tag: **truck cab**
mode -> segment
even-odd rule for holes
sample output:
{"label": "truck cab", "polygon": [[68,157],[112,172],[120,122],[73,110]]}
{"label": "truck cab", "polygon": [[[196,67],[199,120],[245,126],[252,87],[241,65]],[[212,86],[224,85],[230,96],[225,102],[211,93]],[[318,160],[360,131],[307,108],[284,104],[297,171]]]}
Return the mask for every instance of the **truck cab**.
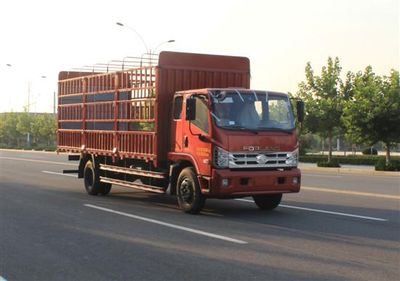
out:
{"label": "truck cab", "polygon": [[279,205],[283,193],[298,192],[300,188],[301,171],[297,168],[298,160],[298,142],[293,111],[289,96],[283,93],[234,88],[208,88],[176,92],[173,101],[173,111],[171,125],[171,132],[169,159],[172,163],[183,164],[190,167],[193,178],[197,179],[198,189],[189,176],[179,177],[176,184],[176,192],[182,208],[191,212],[195,207],[197,198],[200,202],[206,198],[232,198],[252,196],[259,207],[263,209],[272,209]]}

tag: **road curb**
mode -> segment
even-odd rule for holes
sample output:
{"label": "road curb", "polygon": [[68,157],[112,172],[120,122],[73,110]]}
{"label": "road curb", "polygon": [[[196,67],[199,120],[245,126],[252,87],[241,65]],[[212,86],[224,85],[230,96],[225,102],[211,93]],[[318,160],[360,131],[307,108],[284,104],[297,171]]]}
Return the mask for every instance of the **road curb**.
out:
{"label": "road curb", "polygon": [[400,177],[400,172],[382,171],[377,171],[370,169],[345,168],[341,168],[319,167],[312,167],[302,166],[300,163],[299,168],[299,169],[304,172],[304,171],[322,173],[346,174],[367,175],[379,176]]}
{"label": "road curb", "polygon": [[10,152],[14,152],[29,153],[42,153],[55,154],[58,152],[56,151],[51,151],[39,150],[35,150],[19,149],[12,149],[0,148],[0,151]]}

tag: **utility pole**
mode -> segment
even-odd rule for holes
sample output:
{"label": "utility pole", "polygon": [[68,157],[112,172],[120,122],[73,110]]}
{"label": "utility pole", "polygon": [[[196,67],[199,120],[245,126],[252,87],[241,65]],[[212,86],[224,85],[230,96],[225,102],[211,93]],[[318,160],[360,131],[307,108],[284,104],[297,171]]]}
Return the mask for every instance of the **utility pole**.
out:
{"label": "utility pole", "polygon": [[31,87],[31,83],[32,82],[28,81],[28,90],[27,95],[28,93],[27,100],[27,111],[29,114],[30,110],[30,97]]}
{"label": "utility pole", "polygon": [[55,116],[56,112],[56,93],[54,90],[53,95],[53,113]]}
{"label": "utility pole", "polygon": [[[31,87],[31,83],[32,82],[28,81],[28,93],[27,108],[28,118],[30,118],[30,97]],[[29,132],[27,134],[27,145],[29,149],[31,146],[30,133],[30,129]]]}

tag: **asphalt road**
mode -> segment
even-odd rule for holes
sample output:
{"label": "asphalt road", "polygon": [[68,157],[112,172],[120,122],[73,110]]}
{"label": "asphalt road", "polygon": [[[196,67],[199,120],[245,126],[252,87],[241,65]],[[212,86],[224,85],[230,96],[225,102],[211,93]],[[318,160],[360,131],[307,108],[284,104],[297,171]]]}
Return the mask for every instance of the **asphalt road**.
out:
{"label": "asphalt road", "polygon": [[82,181],[71,176],[59,174],[64,169],[73,169],[75,164],[66,160],[66,156],[48,153],[0,151],[0,280],[97,280],[320,280],[399,280],[400,269],[400,176],[368,176],[360,174],[338,174],[307,171],[303,175],[303,190],[298,194],[285,195],[281,206],[271,212],[260,212],[249,198],[238,200],[208,200],[203,212],[196,216],[184,214],[177,207],[175,198],[164,195],[157,195],[114,186],[109,196],[90,196],[85,193]]}

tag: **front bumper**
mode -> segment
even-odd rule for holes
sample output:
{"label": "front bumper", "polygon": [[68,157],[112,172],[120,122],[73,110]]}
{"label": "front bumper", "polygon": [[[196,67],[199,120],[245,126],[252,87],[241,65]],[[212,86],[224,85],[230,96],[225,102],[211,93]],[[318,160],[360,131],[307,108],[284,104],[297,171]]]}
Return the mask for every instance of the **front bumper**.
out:
{"label": "front bumper", "polygon": [[231,198],[267,194],[286,193],[299,192],[300,188],[301,176],[300,170],[296,168],[295,169],[279,171],[280,170],[267,171],[249,171],[243,170],[237,171],[226,169],[215,169],[213,170],[211,179],[209,183],[209,189],[206,195],[209,197],[220,198]]}

